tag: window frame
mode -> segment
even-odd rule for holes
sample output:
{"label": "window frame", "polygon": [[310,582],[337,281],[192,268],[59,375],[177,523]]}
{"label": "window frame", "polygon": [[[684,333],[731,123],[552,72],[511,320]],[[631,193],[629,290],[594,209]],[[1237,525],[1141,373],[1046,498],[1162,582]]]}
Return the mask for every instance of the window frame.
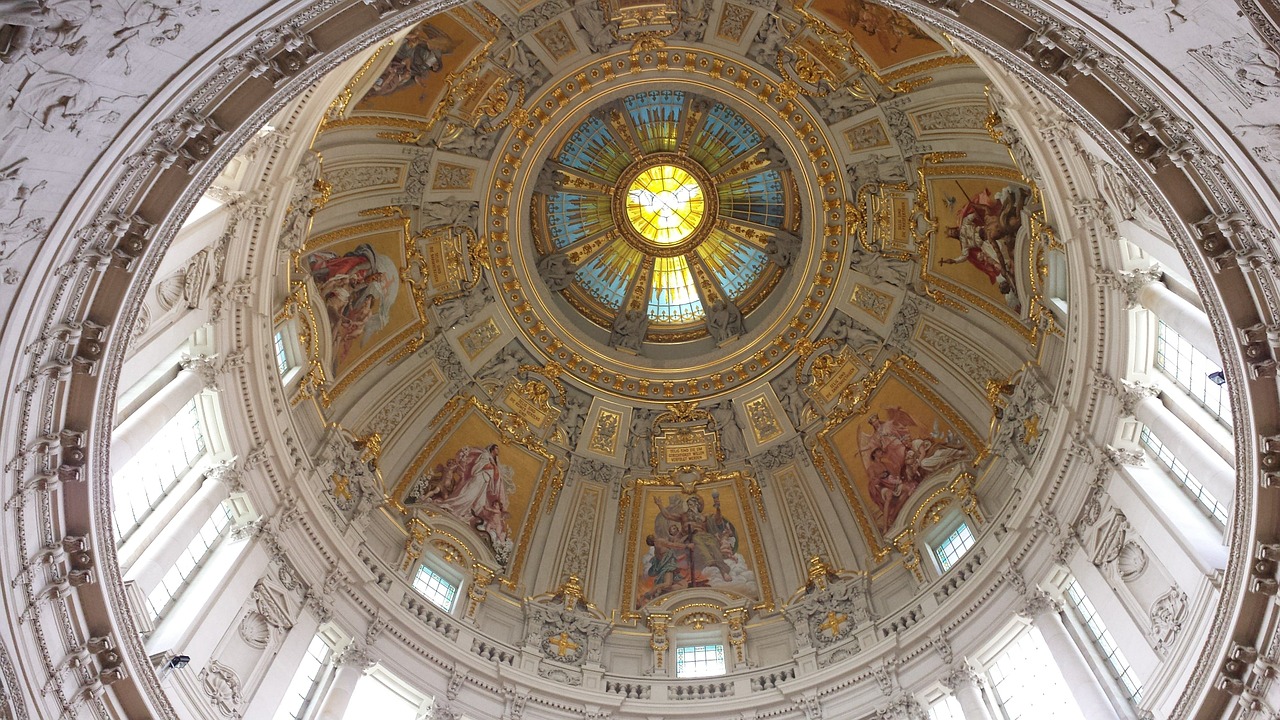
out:
{"label": "window frame", "polygon": [[1105,677],[1111,681],[1122,699],[1136,710],[1143,699],[1144,688],[1142,681],[1107,628],[1097,609],[1089,599],[1082,586],[1074,576],[1068,575],[1062,586],[1064,605],[1069,608],[1068,613],[1080,632],[1080,639],[1090,644],[1086,656],[1096,655],[1096,659],[1102,662],[1103,667],[1098,669],[1105,671]]}
{"label": "window frame", "polygon": [[[112,515],[113,531],[116,535],[116,547],[119,551],[154,518],[156,512],[165,501],[194,477],[203,477],[201,467],[215,454],[212,446],[210,419],[202,409],[201,394],[197,393],[123,466],[112,475]],[[138,481],[125,475],[137,463],[155,462],[155,449],[170,444],[177,436],[169,436],[170,429],[179,424],[185,414],[191,415],[197,431],[194,437],[197,450],[188,460],[185,467],[174,471],[173,477],[167,480],[154,498],[150,498],[145,510],[140,513],[132,513],[132,523],[125,529],[120,523],[125,505],[117,494],[117,489],[126,481],[136,486],[150,482],[158,476],[150,476]],[[135,505],[129,504],[130,510],[136,509]]]}
{"label": "window frame", "polygon": [[[417,594],[445,613],[452,615],[457,608],[464,589],[462,574],[453,569],[449,565],[433,555],[428,554],[418,563],[409,579],[409,584]],[[430,595],[419,588],[417,582],[424,570],[449,585],[453,590],[450,607],[446,608],[441,605]]]}
{"label": "window frame", "polygon": [[[222,546],[236,524],[236,512],[229,498],[220,503],[192,537],[174,565],[170,567],[157,585],[147,594],[147,602],[154,626],[158,626],[170,613],[193,583],[218,548]],[[165,582],[176,569],[180,579],[170,587]],[[156,606],[156,599],[162,589],[167,597],[161,607]],[[189,557],[190,566],[184,571],[179,569],[184,558]],[[199,541],[205,546],[198,551],[198,557],[193,551]],[[212,526],[215,532],[211,538],[207,536],[205,531]]]}
{"label": "window frame", "polygon": [[[979,525],[976,520],[953,505],[954,506],[922,534],[917,541],[917,550],[930,558],[929,564],[936,576],[940,578],[945,575],[979,546]],[[961,525],[967,526],[973,542],[944,569],[936,549],[957,531]]]}
{"label": "window frame", "polygon": [[[717,638],[713,640],[692,640],[678,644],[675,649],[673,661],[673,673],[678,680],[703,680],[728,675],[730,671],[729,655],[727,651],[726,644],[722,638]],[[682,662],[689,662],[681,659],[682,651],[692,651],[695,655],[704,650],[715,650],[720,657],[704,661],[712,664],[718,658],[720,665],[719,672],[699,672],[695,674],[681,675]],[[701,659],[695,659],[694,663],[705,662]]]}
{"label": "window frame", "polygon": [[[1066,716],[1066,720],[1085,720],[1056,661],[1049,650],[1039,629],[1028,620],[1020,619],[1011,621],[981,656],[984,678],[993,716],[1004,718],[1039,719],[1050,713],[1055,717]],[[1046,695],[1045,680],[1056,690],[1051,696],[1058,701],[1059,708],[1046,708],[1042,705],[1026,707],[1032,714],[1013,715],[1019,708],[1020,696],[1012,693],[1002,694],[1001,687],[1015,675],[1004,675],[1005,662],[1003,658],[1018,646],[1020,655],[1012,661],[1015,667],[1028,668],[1027,642],[1036,645],[1040,666],[1033,669],[1032,677],[1026,678],[1041,684],[1035,686],[1019,685],[1022,690],[1030,688],[1042,701]],[[1012,709],[1005,706],[1011,702],[1016,703]]]}
{"label": "window frame", "polygon": [[[286,319],[272,328],[272,356],[277,375],[283,386],[287,387],[298,378],[304,363],[304,354],[299,340],[295,321],[291,319]],[[277,335],[282,342],[284,354],[288,365],[288,369],[281,373],[279,363],[279,349],[276,343]]]}
{"label": "window frame", "polygon": [[[1222,368],[1173,328],[1152,313],[1155,323],[1153,344],[1151,348],[1151,370],[1161,379],[1188,399],[1216,423],[1231,433],[1234,427],[1233,413],[1229,395],[1224,386],[1207,380],[1211,372],[1222,372]],[[1192,385],[1201,385],[1200,390],[1193,389]],[[1171,364],[1169,360],[1172,356],[1177,362]],[[1215,402],[1210,402],[1209,395],[1213,395]],[[1186,378],[1181,377],[1185,369]]]}
{"label": "window frame", "polygon": [[1166,477],[1192,500],[1197,509],[1212,521],[1221,529],[1225,528],[1229,519],[1229,508],[1198,481],[1190,471],[1150,428],[1144,425],[1139,429],[1138,440],[1139,445]]}
{"label": "window frame", "polygon": [[[976,536],[965,519],[960,519],[954,526],[951,532],[947,533],[941,540],[929,544],[932,555],[940,574],[944,574],[956,566],[977,544]],[[956,545],[949,546],[953,539],[958,539],[959,550],[953,553],[952,550]]]}
{"label": "window frame", "polygon": [[[314,634],[305,654],[299,663],[273,716],[273,720],[304,720],[309,716],[309,711],[316,707],[324,686],[335,670],[334,661],[337,655],[333,641],[324,630],[320,629]],[[309,678],[306,693],[299,693],[298,681],[308,659],[317,659],[314,650],[317,645],[322,646],[325,651],[316,667],[314,676]],[[290,702],[291,691],[300,700],[292,711],[286,707]]]}

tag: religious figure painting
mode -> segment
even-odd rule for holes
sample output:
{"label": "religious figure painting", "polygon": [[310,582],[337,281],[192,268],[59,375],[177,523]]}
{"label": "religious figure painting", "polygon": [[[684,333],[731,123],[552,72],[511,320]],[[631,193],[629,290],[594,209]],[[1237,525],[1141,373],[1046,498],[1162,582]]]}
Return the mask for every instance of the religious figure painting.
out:
{"label": "religious figure painting", "polygon": [[521,522],[528,514],[548,460],[518,444],[504,439],[500,431],[478,410],[467,406],[448,415],[440,432],[412,464],[404,482],[402,500],[406,507],[425,507],[449,516],[472,529],[492,551],[500,563],[509,570],[522,529]]}
{"label": "religious figure painting", "polygon": [[829,447],[834,449],[858,501],[862,503],[876,532],[887,538],[920,488],[974,456],[973,449],[962,434],[932,404],[894,376],[888,375],[862,412],[849,419],[831,434]]}
{"label": "religious figure painting", "polygon": [[332,334],[333,359],[334,365],[341,365],[354,349],[363,344],[379,330],[387,325],[391,308],[399,291],[398,270],[394,261],[384,254],[380,254],[368,243],[363,243],[340,255],[332,250],[319,250],[307,256],[306,263],[319,292],[327,314]]}
{"label": "religious figure painting", "polygon": [[510,538],[509,519],[509,499],[515,490],[512,467],[501,461],[500,445],[494,443],[484,446],[463,446],[452,456],[437,464],[411,488],[405,504],[430,503],[467,524],[487,537],[492,547],[501,554],[509,554],[513,544]]}
{"label": "religious figure painting", "polygon": [[397,113],[416,115],[428,115],[447,87],[451,74],[460,69],[481,44],[480,40],[462,20],[461,15],[465,10],[458,9],[435,16],[415,27],[397,46],[391,59],[368,88],[356,107],[356,112]]}
{"label": "religious figure painting", "polygon": [[760,598],[759,582],[749,547],[748,532],[742,502],[732,482],[700,486],[695,491],[679,488],[648,488],[638,509],[637,560],[634,567],[635,591],[633,608],[639,608],[667,594],[690,588],[710,588],[756,600]]}
{"label": "religious figure painting", "polygon": [[810,8],[824,17],[836,27],[851,34],[863,54],[880,70],[900,65],[926,56],[946,52],[943,47],[920,29],[913,21],[900,13],[868,0],[814,0]]}
{"label": "religious figure painting", "polygon": [[1027,253],[1030,242],[1030,217],[1032,191],[1028,186],[999,177],[933,177],[927,181],[931,215],[938,220],[938,231],[930,248],[926,271],[932,278],[944,280],[943,285],[959,286],[990,307],[1018,319],[1024,318],[1026,304],[1030,295]]}
{"label": "religious figure painting", "polygon": [[299,262],[300,269],[311,281],[312,291],[323,307],[325,323],[320,335],[327,335],[329,368],[334,387],[345,386],[353,378],[347,377],[353,369],[388,351],[400,335],[414,328],[419,318],[410,294],[400,287],[400,270],[405,264],[403,223],[396,221],[380,221],[312,238]]}

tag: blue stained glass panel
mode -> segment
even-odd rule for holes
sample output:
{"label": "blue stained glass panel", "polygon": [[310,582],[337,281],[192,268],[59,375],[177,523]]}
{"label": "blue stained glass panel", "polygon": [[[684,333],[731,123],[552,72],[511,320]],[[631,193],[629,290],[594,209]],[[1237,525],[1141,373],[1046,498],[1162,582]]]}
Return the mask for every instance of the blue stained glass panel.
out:
{"label": "blue stained glass panel", "polygon": [[701,163],[709,173],[715,174],[747,152],[759,146],[762,141],[761,135],[748,121],[735,111],[721,103],[711,107],[689,147],[689,155]]}
{"label": "blue stained glass panel", "polygon": [[614,136],[612,128],[598,118],[593,116],[581,123],[565,142],[558,157],[559,162],[567,166],[581,170],[609,184],[615,182],[624,170],[632,161],[631,157],[618,142]]}
{"label": "blue stained glass panel", "polygon": [[719,186],[720,214],[736,219],[770,227],[781,227],[785,214],[785,195],[782,178],[778,171],[770,169],[749,176],[732,180]]}
{"label": "blue stained glass panel", "polygon": [[613,227],[608,198],[600,196],[565,192],[558,192],[547,198],[548,231],[555,249],[562,249],[578,242],[590,236]]}
{"label": "blue stained glass panel", "polygon": [[639,145],[646,153],[663,152],[674,152],[678,145],[679,126],[683,116],[685,95],[681,90],[660,90],[635,94],[625,98],[623,102],[636,133]]}

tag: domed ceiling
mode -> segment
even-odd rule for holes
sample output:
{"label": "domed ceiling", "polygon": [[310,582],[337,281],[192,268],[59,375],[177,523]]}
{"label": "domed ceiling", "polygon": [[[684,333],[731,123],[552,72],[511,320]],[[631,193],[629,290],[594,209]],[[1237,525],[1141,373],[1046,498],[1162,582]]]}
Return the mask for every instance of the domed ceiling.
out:
{"label": "domed ceiling", "polygon": [[[491,582],[515,599],[554,591],[581,599],[586,615],[643,631],[610,638],[612,646],[657,644],[667,624],[725,622],[750,613],[764,633],[791,633],[788,615],[825,579],[865,583],[868,617],[892,611],[938,575],[925,539],[961,517],[979,532],[1016,492],[1009,467],[1032,467],[1057,419],[1048,401],[1058,382],[1062,334],[1046,300],[1049,255],[1059,249],[1028,159],[987,75],[950,39],[862,0],[815,0],[770,10],[756,4],[547,2],[519,7],[494,0],[435,15],[369,56],[330,107],[302,167],[282,240],[289,286],[279,318],[297,323],[306,360],[291,422],[328,434],[331,516],[338,526],[397,528],[383,560],[402,569],[427,556],[451,565],[482,590]],[[853,620],[795,630],[832,654],[857,630]],[[586,661],[551,643],[545,661],[572,669]],[[638,661],[625,660],[615,671],[640,673]]]}

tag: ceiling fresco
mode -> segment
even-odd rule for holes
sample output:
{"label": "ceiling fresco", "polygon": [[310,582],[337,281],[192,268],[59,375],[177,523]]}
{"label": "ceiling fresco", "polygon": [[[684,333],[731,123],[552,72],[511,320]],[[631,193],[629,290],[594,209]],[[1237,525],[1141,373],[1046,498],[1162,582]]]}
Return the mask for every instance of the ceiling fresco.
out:
{"label": "ceiling fresco", "polygon": [[[392,516],[404,529],[404,559],[435,552],[519,595],[549,592],[570,581],[618,622],[647,624],[656,639],[677,608],[699,604],[770,616],[818,555],[841,555],[847,572],[922,580],[921,537],[946,517],[966,517],[977,529],[1013,489],[998,468],[1011,460],[1034,462],[1038,447],[1026,429],[1056,422],[1047,400],[1061,330],[1045,306],[1046,257],[1058,249],[1039,189],[1013,158],[1020,154],[985,76],[950,40],[870,2],[817,0],[768,12],[754,5],[682,3],[649,17],[610,3],[552,1],[521,9],[498,2],[454,10],[426,21],[362,62],[330,109],[312,145],[320,168],[302,181],[328,193],[320,204],[299,202],[310,239],[291,254],[292,298],[281,315],[301,321],[312,370],[297,403],[313,396],[327,422],[351,429],[351,437],[384,437],[386,413],[411,402],[379,380],[421,371],[436,380],[414,402],[414,432],[397,426],[394,443],[375,443]],[[387,226],[371,236],[369,213],[382,213]],[[352,168],[369,167],[365,190]]]}

